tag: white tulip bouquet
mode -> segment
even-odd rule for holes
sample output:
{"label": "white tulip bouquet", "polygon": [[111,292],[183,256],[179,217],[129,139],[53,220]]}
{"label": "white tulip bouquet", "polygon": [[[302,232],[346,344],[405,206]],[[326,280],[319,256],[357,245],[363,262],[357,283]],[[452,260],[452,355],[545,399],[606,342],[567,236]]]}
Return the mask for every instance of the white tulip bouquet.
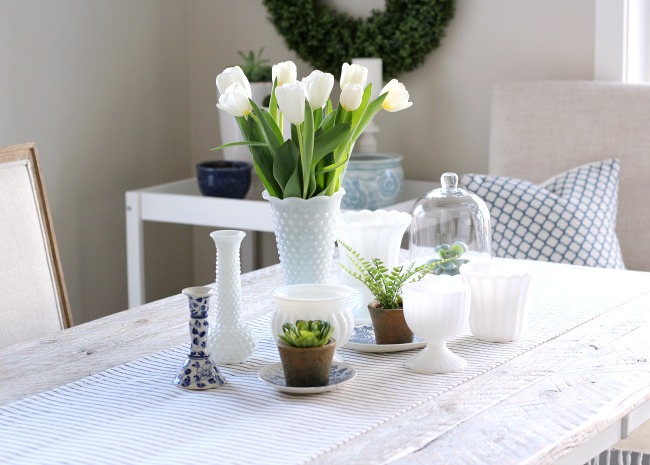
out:
{"label": "white tulip bouquet", "polygon": [[[379,97],[371,101],[371,84],[366,85],[368,69],[361,65],[344,63],[340,81],[341,91],[338,108],[333,108],[330,95],[334,85],[334,75],[316,70],[299,82],[295,63],[288,61],[272,66],[273,89],[268,109],[260,108],[251,98],[250,84],[239,66],[229,67],[217,76],[216,83],[220,95],[217,107],[235,117],[243,136],[243,141],[227,143],[213,150],[238,145],[248,145],[256,172],[270,195],[281,199],[289,197],[309,198],[321,195],[332,195],[339,190],[346,167],[355,142],[372,119],[382,109],[393,112],[410,107],[409,95],[402,83],[393,78],[381,91]],[[290,137],[285,139],[283,131],[285,117],[290,124]]]}

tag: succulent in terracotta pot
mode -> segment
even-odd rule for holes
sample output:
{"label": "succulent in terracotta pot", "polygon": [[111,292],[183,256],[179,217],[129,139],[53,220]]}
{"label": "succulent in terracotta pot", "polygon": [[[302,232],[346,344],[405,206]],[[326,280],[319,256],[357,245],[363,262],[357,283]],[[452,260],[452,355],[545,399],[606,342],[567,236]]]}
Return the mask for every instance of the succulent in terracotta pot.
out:
{"label": "succulent in terracotta pot", "polygon": [[426,263],[418,266],[413,262],[396,266],[390,269],[384,265],[382,260],[375,258],[370,259],[363,257],[350,246],[342,241],[338,241],[339,245],[347,251],[348,257],[356,269],[356,271],[342,264],[342,268],[352,276],[364,283],[373,296],[375,300],[368,305],[369,312],[372,320],[377,344],[396,344],[409,343],[413,341],[413,333],[407,325],[403,315],[402,290],[406,283],[419,281],[434,269],[436,263]]}
{"label": "succulent in terracotta pot", "polygon": [[334,330],[330,323],[319,320],[299,320],[294,323],[285,323],[282,327],[283,333],[278,335],[277,343],[287,386],[298,387],[309,387],[324,386],[329,383],[331,365],[336,345],[336,341],[331,336]]}

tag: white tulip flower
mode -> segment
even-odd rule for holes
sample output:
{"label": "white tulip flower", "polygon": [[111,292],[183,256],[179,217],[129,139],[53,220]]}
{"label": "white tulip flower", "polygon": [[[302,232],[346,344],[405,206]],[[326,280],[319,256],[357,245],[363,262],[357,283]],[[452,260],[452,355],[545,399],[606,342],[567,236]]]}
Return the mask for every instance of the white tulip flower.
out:
{"label": "white tulip flower", "polygon": [[274,83],[277,77],[277,86],[279,87],[285,84],[291,83],[297,81],[297,69],[295,64],[291,61],[285,61],[272,66],[272,80]]}
{"label": "white tulip flower", "polygon": [[344,63],[342,69],[340,83],[340,87],[343,91],[346,85],[353,84],[359,84],[363,88],[365,88],[367,81],[368,69],[364,66],[356,64],[352,64]]}
{"label": "white tulip flower", "polygon": [[231,84],[220,97],[216,107],[236,117],[247,116],[252,110],[252,106],[250,102],[250,98],[244,87],[238,82]]}
{"label": "white tulip flower", "polygon": [[252,96],[250,83],[242,69],[238,66],[226,68],[221,74],[219,74],[216,79],[216,84],[220,95],[224,95],[227,89],[234,83],[239,83],[246,92],[249,98]]}
{"label": "white tulip flower", "polygon": [[303,78],[302,82],[305,84],[308,100],[313,110],[315,109],[324,107],[329,99],[334,83],[334,76],[329,73],[324,73],[318,70],[314,70],[308,77]]}
{"label": "white tulip flower", "polygon": [[361,104],[363,96],[364,90],[363,86],[359,84],[348,84],[342,89],[340,97],[340,104],[345,110],[349,111],[353,111],[359,108]]}
{"label": "white tulip flower", "polygon": [[409,94],[404,85],[395,79],[393,79],[384,86],[379,95],[382,95],[388,93],[381,107],[390,112],[396,112],[410,107],[413,103],[409,101]]}
{"label": "white tulip flower", "polygon": [[305,102],[307,95],[305,84],[300,81],[296,81],[276,87],[275,92],[278,106],[280,110],[290,123],[297,125],[301,124],[304,120]]}

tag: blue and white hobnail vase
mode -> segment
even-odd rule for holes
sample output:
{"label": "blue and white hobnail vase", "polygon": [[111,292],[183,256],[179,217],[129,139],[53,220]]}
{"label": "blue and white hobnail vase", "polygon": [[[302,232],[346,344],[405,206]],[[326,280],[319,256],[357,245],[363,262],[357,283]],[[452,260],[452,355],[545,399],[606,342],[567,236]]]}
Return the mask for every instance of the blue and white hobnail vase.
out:
{"label": "blue and white hobnail vase", "polygon": [[212,358],[207,348],[207,343],[209,328],[208,313],[210,296],[216,291],[209,287],[191,287],[183,289],[182,293],[187,296],[189,301],[190,315],[189,325],[191,340],[190,352],[179,373],[172,383],[184,388],[194,390],[203,390],[221,387],[226,381]]}
{"label": "blue and white hobnail vase", "polygon": [[398,154],[384,153],[353,153],[350,158],[342,182],[342,187],[348,192],[341,204],[341,208],[349,210],[374,210],[384,208],[397,203],[404,181],[404,173],[402,165],[403,156]]}
{"label": "blue and white hobnail vase", "polygon": [[262,196],[271,203],[272,216],[278,251],[286,285],[299,284],[326,284],[329,278],[335,243],[337,222],[340,211],[341,200],[345,194],[345,190],[341,188],[331,196],[321,195],[305,199],[297,197],[289,197],[281,199],[272,196],[265,190]]}
{"label": "blue and white hobnail vase", "polygon": [[210,235],[216,244],[216,300],[215,323],[211,328],[208,343],[208,347],[215,361],[221,364],[235,364],[245,362],[257,348],[257,342],[254,330],[243,320],[241,308],[242,304],[240,248],[245,232],[237,230],[214,231]]}

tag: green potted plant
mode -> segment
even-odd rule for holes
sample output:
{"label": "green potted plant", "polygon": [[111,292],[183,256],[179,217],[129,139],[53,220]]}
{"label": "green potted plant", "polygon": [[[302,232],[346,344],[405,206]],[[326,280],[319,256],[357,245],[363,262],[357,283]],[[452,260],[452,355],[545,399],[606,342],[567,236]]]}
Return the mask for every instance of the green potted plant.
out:
{"label": "green potted plant", "polygon": [[398,344],[409,343],[413,341],[413,333],[406,323],[403,313],[402,290],[406,283],[419,281],[436,267],[434,263],[426,263],[417,267],[414,262],[404,265],[399,265],[390,269],[385,266],[382,260],[376,258],[368,259],[363,257],[350,246],[342,241],[338,241],[339,245],[347,251],[349,260],[355,267],[356,271],[342,264],[342,268],[352,276],[364,283],[373,296],[375,300],[369,303],[368,307],[375,333],[376,344]]}
{"label": "green potted plant", "polygon": [[452,244],[442,244],[434,248],[434,253],[436,253],[440,256],[430,260],[427,262],[433,265],[432,274],[437,275],[445,274],[452,276],[458,275],[459,273],[460,266],[470,261],[467,259],[459,258],[468,250],[468,246],[462,242],[455,242]]}
{"label": "green potted plant", "polygon": [[329,383],[330,369],[334,354],[336,342],[331,336],[334,330],[330,323],[319,320],[298,320],[294,323],[285,323],[282,327],[283,333],[278,335],[277,345],[281,360],[287,386],[296,387],[309,387],[324,386]]}
{"label": "green potted plant", "polygon": [[247,78],[251,86],[252,99],[259,105],[264,107],[268,107],[270,102],[270,96],[272,88],[272,68],[268,59],[262,58],[264,46],[256,53],[251,49],[247,54],[242,51],[237,51],[243,62],[239,65]]}

